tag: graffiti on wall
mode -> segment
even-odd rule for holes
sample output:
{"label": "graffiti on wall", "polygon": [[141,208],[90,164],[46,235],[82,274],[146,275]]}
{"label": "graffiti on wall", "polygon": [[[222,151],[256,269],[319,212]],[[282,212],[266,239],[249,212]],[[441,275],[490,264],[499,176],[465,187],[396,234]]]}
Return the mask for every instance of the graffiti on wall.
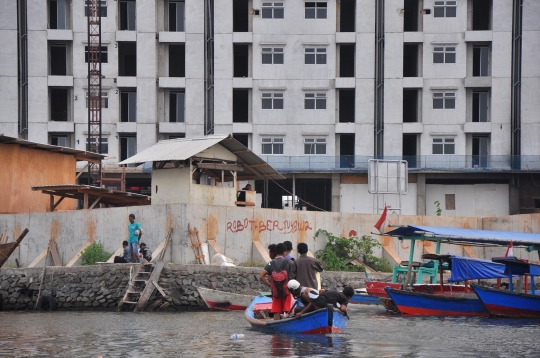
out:
{"label": "graffiti on wall", "polygon": [[303,231],[314,230],[308,221],[290,220],[285,220],[281,222],[277,220],[267,220],[265,221],[261,220],[257,221],[246,218],[242,220],[238,220],[228,221],[226,230],[236,233],[246,230],[258,231],[260,233],[266,231],[275,231],[284,234],[288,234]]}

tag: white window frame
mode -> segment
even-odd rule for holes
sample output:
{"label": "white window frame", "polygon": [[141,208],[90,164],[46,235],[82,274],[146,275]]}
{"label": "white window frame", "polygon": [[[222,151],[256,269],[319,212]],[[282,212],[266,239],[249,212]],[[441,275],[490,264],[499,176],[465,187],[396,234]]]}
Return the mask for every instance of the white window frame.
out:
{"label": "white window frame", "polygon": [[305,94],[304,105],[304,109],[313,110],[323,110],[327,109],[327,93],[323,92],[306,92]]}
{"label": "white window frame", "polygon": [[[167,122],[174,123],[185,123],[186,121],[185,114],[186,114],[185,110],[186,104],[186,95],[185,90],[177,89],[179,90],[170,90],[168,93],[168,107],[167,105],[168,111]],[[175,120],[175,121],[170,120],[172,115],[171,110],[171,98],[174,93],[176,100],[176,112],[174,116]],[[183,94],[183,105],[181,109],[178,108],[178,94]],[[183,119],[180,121],[178,121],[178,114],[182,112],[182,115],[180,119]]]}
{"label": "white window frame", "polygon": [[[54,145],[67,148],[72,148],[71,141],[71,134],[69,133],[50,133],[50,141],[51,145]],[[65,139],[66,145],[54,144],[52,143],[53,139],[54,138],[61,138]]]}
{"label": "white window frame", "polygon": [[[261,50],[261,62],[263,65],[284,64],[284,47],[262,47]],[[265,56],[266,54],[266,58],[270,58],[271,62],[270,63],[266,63],[264,62]],[[278,60],[280,55],[281,56],[282,62],[276,61],[277,58]]]}
{"label": "white window frame", "polygon": [[[479,103],[477,105],[479,108],[478,119],[476,122],[475,118],[476,112],[475,114],[473,109],[472,117],[473,122],[480,123],[485,123],[490,122],[491,91],[487,90],[473,90],[472,93],[472,102],[473,100],[472,108],[474,109],[475,103],[474,105],[475,98],[475,94],[478,94],[478,99]],[[482,108],[482,104],[485,104],[485,108]],[[486,97],[482,100],[482,96]]]}
{"label": "white window frame", "polygon": [[327,155],[327,137],[304,137],[304,155]]}
{"label": "white window frame", "polygon": [[[456,46],[454,45],[442,45],[440,46],[434,46],[433,49],[433,62],[434,64],[445,63],[456,63],[456,59],[457,55]],[[442,55],[442,62],[436,62],[436,55]]]}
{"label": "white window frame", "polygon": [[[266,155],[283,155],[284,153],[284,138],[282,137],[261,137],[261,154]],[[265,152],[265,148],[267,149]]]}
{"label": "white window frame", "polygon": [[[434,137],[432,140],[432,154],[435,155],[454,155],[455,153],[455,138],[453,137]],[[441,152],[443,153],[435,153],[435,146],[440,146]]]}
{"label": "white window frame", "polygon": [[[305,2],[305,19],[327,19],[328,17],[328,2],[326,1],[307,1],[309,2]],[[313,17],[311,17],[311,14],[308,18],[308,11],[311,13],[313,10]],[[311,4],[315,4],[312,8]],[[322,15],[324,12],[324,18]],[[309,8],[308,6],[309,3]]]}
{"label": "white window frame", "polygon": [[[457,15],[457,1],[455,0],[436,0],[434,3],[434,18],[452,17],[456,17]],[[437,16],[441,8],[443,12],[441,16]],[[449,9],[453,9],[453,11],[450,11],[450,15],[447,13],[449,13]]]}
{"label": "white window frame", "polygon": [[[272,110],[277,109],[281,110],[284,109],[284,92],[280,91],[272,91],[270,92],[262,92],[261,95],[261,109],[266,110]],[[264,108],[264,105],[265,101],[271,101],[266,103],[271,103],[271,108]],[[279,108],[279,101],[281,101],[281,108]]]}
{"label": "white window frame", "polygon": [[[327,48],[325,47],[305,47],[304,50],[304,64],[310,65],[315,64],[315,65],[320,64],[327,64]],[[309,58],[313,57],[313,61],[308,61],[308,56]]]}
{"label": "white window frame", "polygon": [[[106,91],[102,92],[101,93],[101,108],[104,109],[108,108],[108,103],[109,99],[108,92]],[[89,92],[87,91],[85,92],[85,96],[86,108],[90,107],[89,106]]]}
{"label": "white window frame", "polygon": [[[267,1],[269,2],[263,1],[261,7],[262,11],[261,16],[264,19],[284,19],[284,2],[273,2]],[[279,11],[277,13],[277,18],[276,15],[276,10],[283,10],[281,12],[282,17],[279,17]],[[268,14],[269,12],[271,16],[266,16],[265,18],[265,14]]]}
{"label": "white window frame", "polygon": [[[109,145],[108,141],[108,137],[103,137],[102,135],[101,140],[101,154],[108,154]],[[93,138],[85,137],[86,145],[86,151],[90,151],[89,143],[91,142],[95,142],[95,139],[97,138]]]}
{"label": "white window frame", "polygon": [[[455,109],[456,107],[456,92],[452,91],[450,92],[433,92],[433,108],[434,110],[443,109]],[[436,106],[436,102],[434,101],[439,101],[442,100],[442,107],[440,106]],[[451,102],[453,99],[453,106],[451,106],[452,102]]]}
{"label": "white window frame", "polygon": [[[167,32],[185,32],[185,0],[169,0],[166,7],[167,17]],[[170,15],[170,8],[172,3],[176,4],[175,8],[176,8],[175,14],[176,22],[174,25],[175,30],[170,30],[173,24],[169,23]],[[178,7],[180,3],[183,3],[183,7],[181,11],[179,11]]]}

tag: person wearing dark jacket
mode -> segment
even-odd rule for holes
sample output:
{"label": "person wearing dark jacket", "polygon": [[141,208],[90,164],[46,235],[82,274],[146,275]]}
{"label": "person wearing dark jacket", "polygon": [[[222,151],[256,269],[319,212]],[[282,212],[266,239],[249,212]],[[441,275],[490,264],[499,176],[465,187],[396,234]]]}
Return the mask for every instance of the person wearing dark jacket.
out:
{"label": "person wearing dark jacket", "polygon": [[140,244],[140,247],[139,252],[142,257],[143,258],[149,262],[152,260],[152,253],[150,249],[146,247],[146,245],[144,242]]}

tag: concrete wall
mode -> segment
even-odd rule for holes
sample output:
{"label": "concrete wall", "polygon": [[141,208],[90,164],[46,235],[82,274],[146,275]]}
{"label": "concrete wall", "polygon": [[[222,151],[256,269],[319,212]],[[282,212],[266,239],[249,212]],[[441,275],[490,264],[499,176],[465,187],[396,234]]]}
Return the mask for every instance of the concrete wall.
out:
{"label": "concrete wall", "polygon": [[[144,230],[142,240],[153,250],[163,241],[169,228],[173,227],[172,244],[165,256],[166,262],[189,263],[195,261],[187,229],[188,225],[199,230],[201,242],[205,243],[207,238],[214,238],[224,254],[240,264],[249,260],[260,262],[265,261],[253,244],[253,240],[259,240],[263,247],[288,240],[295,246],[299,242],[306,242],[312,252],[322,249],[326,243],[325,237],[315,237],[316,230],[323,229],[337,235],[350,236],[370,235],[379,215],[327,212],[314,212],[251,208],[178,204],[136,207],[84,210],[48,213],[0,215],[0,232],[6,232],[12,239],[25,228],[29,228],[29,233],[5,265],[13,268],[16,258],[23,267],[29,265],[47,246],[50,238],[56,241],[63,265],[67,264],[88,241],[102,241],[105,250],[112,253],[120,247],[122,240],[128,239],[127,216],[133,212]],[[540,214],[488,218],[420,216],[399,216],[392,213],[389,224],[410,224],[493,229],[497,230],[540,233]],[[408,251],[403,244],[392,238],[384,238],[402,260],[408,259]],[[445,245],[443,253],[463,254],[462,247]],[[515,250],[521,257],[537,259],[537,253],[528,254],[522,250]],[[506,248],[497,248],[492,250],[502,256]],[[376,250],[375,254],[380,257],[386,257],[382,250]],[[417,261],[422,254],[422,250],[416,250]],[[485,258],[483,250],[478,249],[478,255]],[[215,253],[210,249],[211,256]]]}

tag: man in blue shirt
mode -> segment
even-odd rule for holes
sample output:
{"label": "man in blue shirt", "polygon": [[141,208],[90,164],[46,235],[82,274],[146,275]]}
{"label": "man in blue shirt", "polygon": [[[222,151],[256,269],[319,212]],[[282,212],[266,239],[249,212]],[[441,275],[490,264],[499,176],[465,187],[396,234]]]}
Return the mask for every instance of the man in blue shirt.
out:
{"label": "man in blue shirt", "polygon": [[142,229],[139,223],[135,221],[135,215],[130,213],[129,218],[128,230],[129,232],[128,242],[131,255],[131,263],[139,263],[138,252],[138,244],[140,239],[142,235]]}

